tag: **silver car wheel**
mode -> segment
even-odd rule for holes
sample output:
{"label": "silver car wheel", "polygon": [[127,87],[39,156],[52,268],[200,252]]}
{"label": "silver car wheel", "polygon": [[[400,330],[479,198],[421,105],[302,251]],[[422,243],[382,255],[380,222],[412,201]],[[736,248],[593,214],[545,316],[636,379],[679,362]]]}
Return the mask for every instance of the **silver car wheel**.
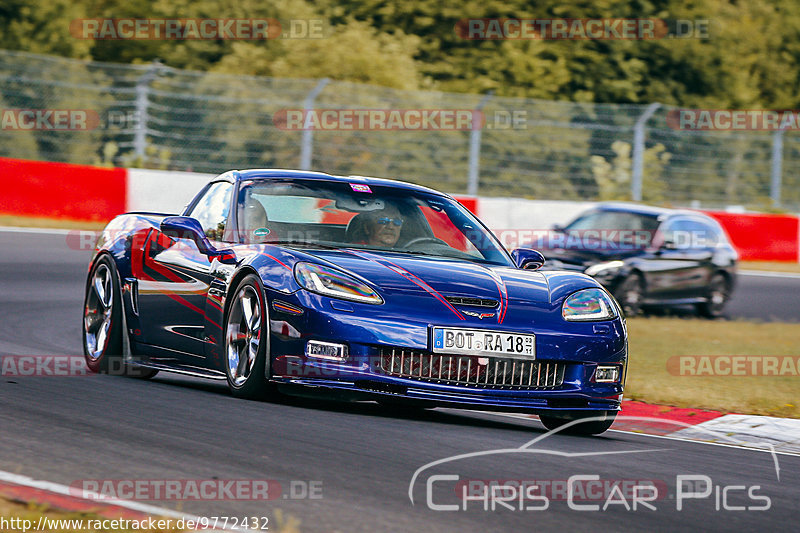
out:
{"label": "silver car wheel", "polygon": [[231,307],[226,336],[227,371],[233,386],[240,387],[245,384],[252,373],[259,351],[261,336],[261,303],[258,295],[253,287],[249,285],[243,285],[236,295]]}
{"label": "silver car wheel", "polygon": [[93,360],[100,358],[105,352],[108,346],[112,324],[112,314],[114,302],[114,295],[112,274],[109,268],[104,264],[100,264],[94,274],[86,301],[84,313],[84,336],[89,357]]}

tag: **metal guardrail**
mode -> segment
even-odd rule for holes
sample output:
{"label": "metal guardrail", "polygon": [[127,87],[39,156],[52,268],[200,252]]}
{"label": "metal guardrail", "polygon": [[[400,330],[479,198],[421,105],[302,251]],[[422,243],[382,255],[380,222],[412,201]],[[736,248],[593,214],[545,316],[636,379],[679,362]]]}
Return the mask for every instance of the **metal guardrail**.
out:
{"label": "metal guardrail", "polygon": [[[0,50],[0,110],[33,110],[84,109],[97,115],[96,127],[83,131],[1,128],[0,156],[77,163],[216,172],[245,167],[310,168],[335,173],[394,177],[461,194],[580,200],[640,200],[653,203],[715,207],[727,205],[800,210],[800,140],[790,132],[729,131],[721,132],[673,130],[667,123],[670,106],[577,103],[427,91],[408,91],[331,80],[271,78],[176,70],[160,64],[130,65],[90,62]],[[274,123],[275,114],[290,109],[479,110],[485,122],[479,130],[285,130]]]}

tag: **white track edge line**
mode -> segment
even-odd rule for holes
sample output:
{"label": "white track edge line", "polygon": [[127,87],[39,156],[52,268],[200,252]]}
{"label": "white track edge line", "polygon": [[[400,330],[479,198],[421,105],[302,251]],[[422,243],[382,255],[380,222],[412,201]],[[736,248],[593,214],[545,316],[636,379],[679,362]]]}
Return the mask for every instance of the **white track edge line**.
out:
{"label": "white track edge line", "polygon": [[0,232],[15,233],[53,234],[66,234],[75,233],[83,231],[88,231],[97,232],[100,230],[80,229],[50,228],[28,227],[4,226],[0,226]]}
{"label": "white track edge line", "polygon": [[[658,435],[618,429],[608,429],[610,431],[632,435],[655,438],[707,445],[719,446],[741,450],[754,451],[765,453],[773,453],[781,455],[796,457],[800,455],[800,453],[796,453],[776,450],[774,452],[768,449],[762,448],[755,446],[748,446],[744,444],[735,444],[706,441],[670,435]],[[510,413],[504,413],[488,411],[477,411],[479,413],[530,421],[537,421],[537,419],[531,418],[525,415]]]}
{"label": "white track edge line", "polygon": [[[134,501],[118,499],[109,499],[95,492],[82,490],[81,492],[95,499],[83,498],[75,495],[68,486],[53,482],[34,479],[30,477],[0,470],[0,480],[14,484],[43,490],[95,503],[117,506],[155,516],[189,520],[199,522],[201,517]],[[236,531],[233,527],[226,530]],[[200,531],[214,531],[210,529]]]}
{"label": "white track edge line", "polygon": [[752,270],[742,270],[738,271],[738,275],[751,276],[764,277],[783,278],[800,279],[800,273],[784,272],[758,271]]}

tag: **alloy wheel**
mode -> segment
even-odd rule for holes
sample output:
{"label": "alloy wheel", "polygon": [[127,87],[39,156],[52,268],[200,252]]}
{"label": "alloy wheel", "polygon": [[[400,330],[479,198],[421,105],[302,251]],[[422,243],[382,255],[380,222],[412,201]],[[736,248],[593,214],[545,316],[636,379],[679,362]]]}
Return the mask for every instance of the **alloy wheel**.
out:
{"label": "alloy wheel", "polygon": [[235,387],[242,387],[252,374],[258,356],[261,339],[261,328],[262,324],[261,309],[261,303],[255,289],[250,285],[243,285],[237,293],[232,304],[226,335],[227,368],[231,383]]}
{"label": "alloy wheel", "polygon": [[112,320],[114,300],[114,289],[111,270],[104,264],[100,264],[94,273],[86,300],[84,315],[84,333],[86,346],[89,358],[96,361],[106,352],[109,342],[112,326]]}

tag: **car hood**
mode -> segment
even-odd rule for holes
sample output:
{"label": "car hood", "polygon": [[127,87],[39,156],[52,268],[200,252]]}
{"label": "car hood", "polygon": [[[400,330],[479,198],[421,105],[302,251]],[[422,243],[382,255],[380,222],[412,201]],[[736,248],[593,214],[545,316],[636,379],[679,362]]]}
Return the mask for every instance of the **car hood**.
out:
{"label": "car hood", "polygon": [[304,250],[305,254],[360,276],[387,294],[394,292],[426,294],[448,298],[455,297],[490,299],[499,302],[506,300],[516,300],[537,303],[547,303],[552,300],[546,277],[541,273],[454,259],[386,252],[351,250]]}

